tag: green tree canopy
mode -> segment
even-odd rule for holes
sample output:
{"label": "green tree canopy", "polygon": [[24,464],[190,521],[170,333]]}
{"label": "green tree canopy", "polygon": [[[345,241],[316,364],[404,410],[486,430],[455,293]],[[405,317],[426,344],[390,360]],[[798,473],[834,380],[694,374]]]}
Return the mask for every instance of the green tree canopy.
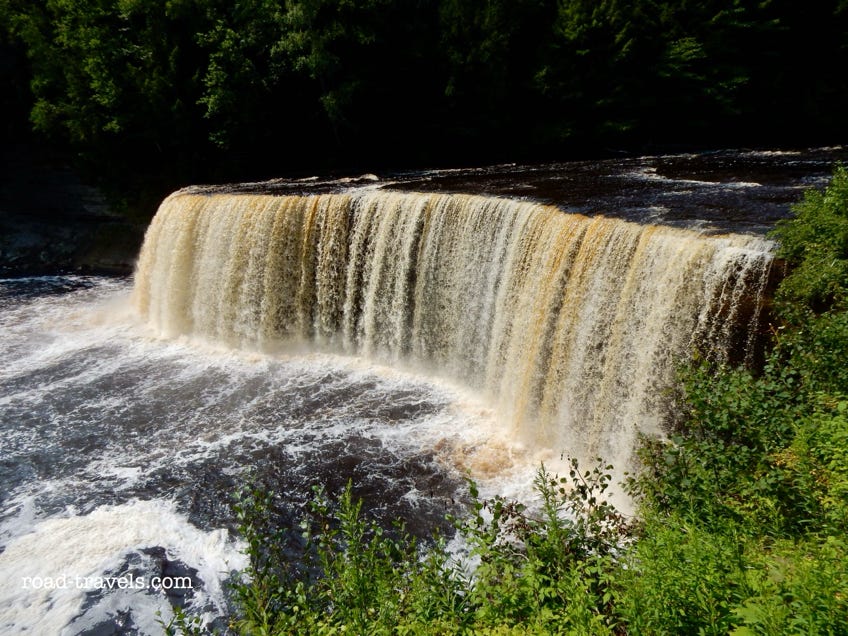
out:
{"label": "green tree canopy", "polygon": [[843,0],[829,0],[801,6],[788,0],[685,0],[536,0],[472,2],[468,0],[243,0],[234,3],[221,0],[2,0],[5,60],[19,64],[22,49],[29,65],[10,74],[20,88],[24,72],[30,75],[32,126],[51,140],[70,144],[96,173],[123,187],[127,176],[167,175],[170,181],[271,176],[287,170],[347,165],[478,162],[595,152],[601,146],[642,147],[647,143],[703,144],[810,143],[838,141],[847,130],[843,114],[848,103],[848,80],[826,70],[848,62],[848,10]]}

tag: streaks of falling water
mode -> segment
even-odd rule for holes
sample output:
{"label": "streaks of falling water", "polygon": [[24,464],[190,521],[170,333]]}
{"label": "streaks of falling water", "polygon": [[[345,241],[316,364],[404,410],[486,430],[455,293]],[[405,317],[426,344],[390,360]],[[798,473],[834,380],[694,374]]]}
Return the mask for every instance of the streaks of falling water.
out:
{"label": "streaks of falling water", "polygon": [[671,385],[677,364],[697,348],[721,360],[734,347],[753,347],[762,292],[772,263],[771,243],[746,235],[703,236],[695,231],[568,214],[557,208],[518,200],[464,195],[363,191],[354,193],[295,196],[175,193],[163,203],[148,231],[136,272],[134,301],[143,318],[164,336],[190,334],[235,346],[264,347],[291,341],[416,366],[459,380],[491,399],[516,438],[529,445],[561,450],[584,460],[599,456],[626,468],[638,433],[660,433],[662,393]]}

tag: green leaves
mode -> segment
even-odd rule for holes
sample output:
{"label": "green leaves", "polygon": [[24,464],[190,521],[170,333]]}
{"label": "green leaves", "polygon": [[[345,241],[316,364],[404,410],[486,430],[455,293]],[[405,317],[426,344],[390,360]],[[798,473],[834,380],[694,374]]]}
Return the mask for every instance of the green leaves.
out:
{"label": "green leaves", "polygon": [[422,555],[416,541],[399,524],[391,532],[363,516],[362,501],[353,497],[353,485],[349,482],[337,499],[330,499],[321,487],[313,488],[313,496],[297,529],[276,526],[272,521],[273,496],[255,485],[239,497],[235,505],[240,532],[246,541],[250,564],[235,587],[237,595],[237,613],[232,622],[239,634],[332,634],[346,632],[360,634],[421,633],[420,625],[443,624],[446,629],[464,616],[463,577],[450,565],[447,549],[441,539],[435,538],[432,549]]}
{"label": "green leaves", "polygon": [[848,289],[848,170],[842,165],[836,167],[832,181],[824,191],[810,190],[805,194],[804,200],[793,208],[795,216],[791,219],[779,223],[773,235],[780,243],[779,255],[786,259],[793,269],[780,288],[778,299],[789,305],[783,311],[796,313],[790,319],[800,317],[794,303],[817,313],[833,308],[845,308],[846,296]]}
{"label": "green leaves", "polygon": [[522,505],[501,499],[481,500],[471,483],[470,517],[455,523],[475,565],[471,576],[466,575],[467,565],[451,555],[444,540],[436,536],[424,549],[399,526],[390,532],[364,517],[362,501],[354,499],[351,482],[335,501],[328,498],[323,489],[317,486],[299,528],[302,544],[292,541],[292,529],[273,527],[273,494],[256,485],[241,492],[235,505],[240,531],[246,541],[250,565],[235,587],[239,604],[232,625],[242,634],[333,634],[345,631],[360,634],[456,634],[473,632],[610,634],[613,625],[615,554],[622,549],[631,526],[602,496],[609,482],[608,465],[582,472],[573,461],[570,478],[562,479],[540,469],[535,482],[543,503],[539,515],[529,513]]}
{"label": "green leaves", "polygon": [[810,192],[795,209],[796,217],[781,223],[775,235],[781,242],[780,254],[795,268],[779,289],[781,326],[762,370],[731,369],[699,364],[683,373],[683,382],[689,413],[679,432],[668,441],[647,440],[640,453],[646,470],[632,481],[633,492],[642,500],[645,529],[629,558],[634,559],[622,575],[619,608],[628,627],[638,633],[728,633],[737,634],[846,633],[848,606],[844,591],[848,574],[845,557],[848,522],[848,369],[845,364],[848,347],[848,308],[845,303],[848,280],[841,272],[848,254],[848,174],[839,166],[830,185],[824,192]]}
{"label": "green leaves", "polygon": [[[15,70],[13,81],[23,87],[31,74],[31,121],[37,130],[81,153],[93,173],[119,190],[131,181],[252,179],[316,165],[362,164],[429,164],[556,156],[604,146],[638,148],[647,143],[697,144],[794,142],[785,120],[796,130],[828,133],[826,139],[846,130],[843,114],[848,103],[848,83],[828,71],[848,63],[848,14],[840,2],[809,3],[720,1],[520,0],[393,2],[386,0],[246,0],[234,3],[217,0],[99,0],[83,3],[60,0],[1,0],[0,17],[8,38],[26,49],[31,68]],[[809,292],[826,302],[835,289],[825,280]],[[838,267],[825,278],[838,279],[846,272]],[[816,269],[826,270],[832,262],[820,258]]]}

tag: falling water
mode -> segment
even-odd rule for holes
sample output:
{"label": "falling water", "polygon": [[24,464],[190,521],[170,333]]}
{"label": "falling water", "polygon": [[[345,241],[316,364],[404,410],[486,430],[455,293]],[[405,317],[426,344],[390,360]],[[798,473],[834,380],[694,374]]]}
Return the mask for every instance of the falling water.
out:
{"label": "falling water", "polygon": [[163,203],[148,231],[136,272],[134,301],[143,318],[162,336],[189,335],[238,348],[269,350],[307,346],[321,351],[342,352],[459,381],[491,402],[510,437],[530,448],[547,448],[586,460],[599,456],[623,469],[629,467],[637,433],[660,434],[677,365],[696,350],[721,361],[740,348],[744,356],[753,356],[762,295],[772,261],[770,242],[746,235],[705,236],[694,231],[565,213],[556,207],[494,197],[359,190],[351,193],[302,196],[177,192]]}
{"label": "falling water", "polygon": [[[186,189],[167,198],[150,228],[134,280],[76,276],[0,279],[0,633],[157,634],[177,604],[211,628],[223,628],[230,608],[225,580],[245,563],[231,505],[232,492],[255,477],[276,491],[280,527],[296,527],[315,483],[335,493],[351,478],[370,515],[383,524],[401,517],[418,536],[449,530],[444,513],[461,514],[469,471],[486,497],[497,494],[533,505],[532,478],[541,458],[555,471],[561,452],[589,462],[598,454],[617,466],[616,480],[630,467],[638,432],[661,435],[673,413],[676,366],[697,351],[717,361],[757,361],[772,275],[772,245],[764,238],[719,232],[765,233],[807,186],[823,184],[841,148],[798,152],[730,152],[540,166],[506,166],[397,175],[387,179],[284,181]],[[131,576],[151,583],[143,589],[114,589],[75,582]],[[155,576],[190,576],[191,588],[169,595],[152,584]]]}
{"label": "falling water", "polygon": [[[728,152],[542,166],[505,166],[396,175],[387,180],[319,180],[190,188],[169,196],[151,225],[134,280],[74,275],[0,280],[0,633],[158,634],[176,604],[202,619],[209,630],[223,629],[231,608],[226,580],[246,563],[231,506],[233,491],[255,476],[276,492],[280,527],[295,527],[315,483],[335,493],[351,478],[371,517],[386,525],[399,516],[420,537],[446,526],[445,513],[462,514],[468,472],[486,497],[497,494],[533,505],[532,478],[540,460],[561,473],[560,453],[591,463],[599,455],[617,467],[616,482],[631,465],[637,433],[662,434],[675,411],[672,391],[677,365],[697,351],[717,361],[757,361],[772,275],[772,246],[766,239],[718,231],[765,233],[805,188],[825,183],[838,148],[799,152]],[[165,576],[190,577],[191,586],[169,594],[152,581]],[[131,578],[149,583],[142,589],[118,589],[97,583]],[[628,503],[618,490],[615,503]]]}

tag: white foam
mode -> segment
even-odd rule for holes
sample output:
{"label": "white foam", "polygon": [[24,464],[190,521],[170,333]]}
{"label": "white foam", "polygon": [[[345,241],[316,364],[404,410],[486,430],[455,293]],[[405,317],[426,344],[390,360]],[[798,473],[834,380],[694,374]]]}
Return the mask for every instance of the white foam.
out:
{"label": "white foam", "polygon": [[[253,449],[274,447],[299,464],[327,443],[356,436],[380,442],[389,455],[433,454],[450,475],[467,474],[477,481],[484,498],[498,494],[532,503],[532,480],[541,460],[553,471],[568,474],[558,455],[569,448],[530,444],[493,403],[500,397],[462,386],[460,379],[412,360],[376,360],[307,349],[297,343],[284,349],[260,351],[262,343],[240,342],[240,349],[197,333],[163,341],[129,309],[127,282],[95,281],[92,289],[33,299],[0,312],[0,379],[10,387],[0,400],[7,413],[39,413],[33,426],[19,426],[7,416],[1,457],[44,460],[39,453],[67,432],[98,435],[94,451],[86,449],[71,470],[43,476],[37,465],[5,500],[0,538],[6,546],[0,558],[0,632],[73,633],[92,627],[108,616],[129,610],[143,633],[157,633],[155,611],[169,611],[164,597],[123,591],[107,595],[80,617],[86,591],[75,589],[23,589],[23,577],[97,576],[121,566],[127,556],[144,547],[163,546],[170,557],[198,570],[205,588],[198,591],[198,608],[207,602],[223,612],[222,579],[230,569],[244,566],[243,557],[223,530],[197,528],[168,500],[139,500],[103,505],[144,491],[157,471],[174,471],[191,479],[197,466],[206,461],[238,480]],[[414,414],[393,420],[380,417],[376,411],[399,395]],[[413,506],[423,495],[411,487],[401,497]],[[47,513],[74,501],[80,510]],[[61,392],[70,398],[70,404],[49,402]],[[533,421],[523,425],[535,431]]]}
{"label": "white foam", "polygon": [[[225,530],[202,531],[193,526],[168,502],[135,500],[127,504],[100,507],[88,514],[41,520],[27,533],[10,539],[0,557],[0,632],[9,633],[65,634],[69,625],[80,612],[86,593],[85,577],[104,576],[119,565],[125,556],[140,549],[158,546],[164,547],[170,559],[178,560],[197,570],[199,578],[204,582],[204,589],[195,591],[195,605],[203,606],[208,601],[221,612],[225,605],[221,584],[231,571],[245,568],[246,561],[239,545],[230,540]],[[119,599],[111,599],[111,609],[120,606],[133,607],[133,620],[146,633],[158,633],[155,615],[140,615],[136,601],[141,600],[141,594],[131,594],[124,589]],[[167,620],[170,610],[165,597],[153,604]],[[38,588],[38,583],[49,580],[56,584],[56,589]]]}
{"label": "white foam", "polygon": [[757,182],[733,181],[705,181],[693,179],[683,179],[665,176],[657,173],[657,168],[652,166],[641,168],[625,173],[625,176],[635,179],[646,181],[653,181],[662,182],[670,184],[679,184],[703,187],[726,189],[744,189],[760,187],[763,185]]}

